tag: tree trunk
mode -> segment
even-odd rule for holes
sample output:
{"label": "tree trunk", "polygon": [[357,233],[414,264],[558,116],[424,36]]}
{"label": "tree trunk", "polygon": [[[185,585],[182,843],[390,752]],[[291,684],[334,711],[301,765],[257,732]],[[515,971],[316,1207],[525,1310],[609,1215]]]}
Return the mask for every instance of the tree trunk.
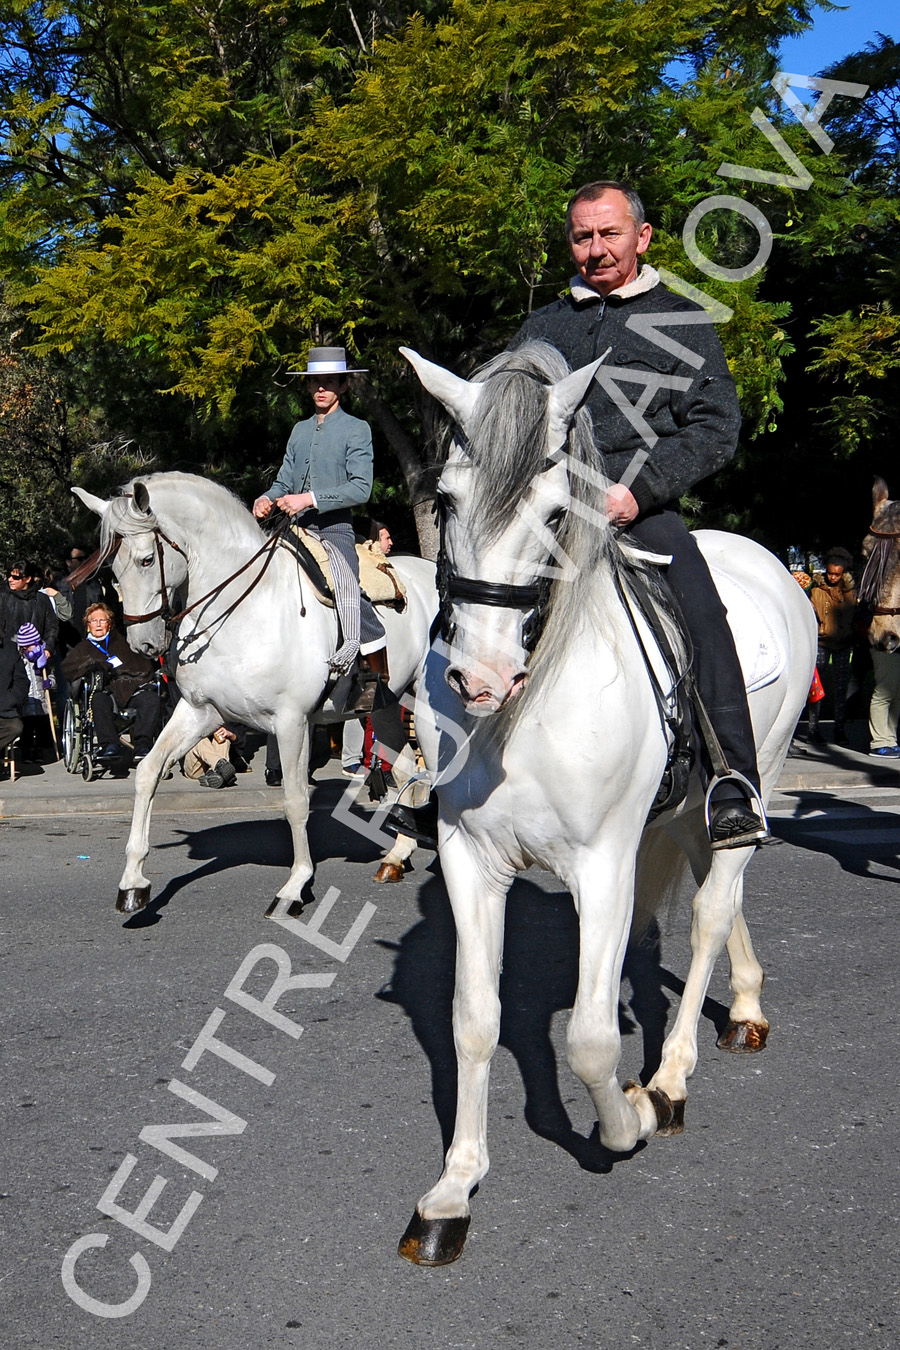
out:
{"label": "tree trunk", "polygon": [[397,457],[409,491],[422,557],[433,561],[438,556],[438,534],[434,509],[434,469],[426,461],[391,409],[367,379],[359,379],[353,390],[386,438]]}

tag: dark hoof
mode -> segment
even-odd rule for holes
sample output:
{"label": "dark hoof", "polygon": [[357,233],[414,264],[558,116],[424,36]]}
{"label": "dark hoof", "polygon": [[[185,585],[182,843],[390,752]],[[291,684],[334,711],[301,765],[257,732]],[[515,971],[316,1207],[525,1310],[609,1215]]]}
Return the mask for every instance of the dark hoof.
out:
{"label": "dark hoof", "polygon": [[[286,910],[286,917],[299,918],[304,911],[304,902],[301,900],[293,900]],[[272,917],[282,902],[280,898],[276,895],[265,912],[265,917]],[[279,917],[285,917],[285,915],[279,915]]]}
{"label": "dark hoof", "polygon": [[[661,1090],[648,1087],[644,1089],[649,1097],[654,1108],[658,1122],[657,1133],[667,1130],[674,1117],[674,1108],[667,1094]],[[642,1090],[642,1084],[632,1080],[624,1085],[623,1090],[626,1094],[631,1090]]]}
{"label": "dark hoof", "polygon": [[685,1099],[671,1102],[672,1118],[668,1125],[661,1126],[657,1133],[662,1137],[670,1137],[682,1134],[684,1129]]}
{"label": "dark hoof", "polygon": [[730,1021],[716,1043],[718,1048],[734,1053],[756,1053],[765,1050],[768,1032],[768,1025],[759,1023],[747,1022],[736,1023]]}
{"label": "dark hoof", "polygon": [[393,883],[402,881],[404,876],[404,868],[402,864],[396,864],[383,862],[375,873],[374,880],[377,883]]}
{"label": "dark hoof", "polygon": [[462,1254],[470,1221],[470,1216],[428,1220],[422,1218],[416,1210],[398,1246],[399,1255],[416,1264],[427,1266],[439,1266],[452,1263]]}
{"label": "dark hoof", "polygon": [[115,908],[117,912],[125,914],[133,914],[145,908],[150,901],[151,891],[150,885],[142,886],[144,887],[119,889]]}

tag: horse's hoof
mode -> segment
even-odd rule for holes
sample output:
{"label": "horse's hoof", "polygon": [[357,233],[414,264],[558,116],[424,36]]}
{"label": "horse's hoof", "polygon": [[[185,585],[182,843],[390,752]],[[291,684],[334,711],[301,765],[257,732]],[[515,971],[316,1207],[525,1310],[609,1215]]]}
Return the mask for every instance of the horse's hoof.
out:
{"label": "horse's hoof", "polygon": [[[290,904],[285,913],[278,916],[283,917],[299,918],[304,911],[304,901],[295,899]],[[272,917],[282,902],[280,898],[276,895],[265,912],[265,917]]]}
{"label": "horse's hoof", "polygon": [[659,1128],[657,1135],[661,1137],[670,1137],[682,1134],[684,1130],[685,1099],[674,1101],[670,1100],[672,1112],[672,1119],[668,1124]]}
{"label": "horse's hoof", "polygon": [[470,1221],[470,1216],[424,1220],[416,1210],[398,1246],[399,1255],[416,1264],[427,1266],[439,1266],[452,1263],[462,1254]]}
{"label": "horse's hoof", "polygon": [[769,1029],[767,1024],[751,1022],[729,1022],[717,1042],[718,1048],[734,1053],[757,1053],[765,1049]]}
{"label": "horse's hoof", "polygon": [[377,883],[395,883],[403,880],[404,874],[404,868],[402,864],[389,863],[385,861],[380,866],[376,872],[373,880]]}
{"label": "horse's hoof", "polygon": [[149,884],[141,887],[119,889],[115,908],[117,912],[125,914],[133,914],[146,907],[150,900],[151,888]]}
{"label": "horse's hoof", "polygon": [[623,1085],[623,1092],[627,1095],[632,1091],[645,1092],[654,1108],[657,1120],[657,1134],[668,1129],[674,1118],[674,1107],[667,1094],[662,1090],[650,1087],[644,1088],[637,1082],[632,1080]]}

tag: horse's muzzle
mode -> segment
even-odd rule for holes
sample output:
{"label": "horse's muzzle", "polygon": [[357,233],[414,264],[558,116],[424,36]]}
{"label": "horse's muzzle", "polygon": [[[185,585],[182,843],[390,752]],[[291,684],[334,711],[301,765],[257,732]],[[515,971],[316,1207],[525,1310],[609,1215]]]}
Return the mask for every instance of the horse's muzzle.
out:
{"label": "horse's muzzle", "polygon": [[488,672],[481,668],[476,672],[467,672],[458,667],[450,667],[446,673],[446,680],[449,686],[461,699],[468,714],[475,716],[485,716],[498,712],[523,691],[529,673],[523,668],[506,677],[492,671]]}

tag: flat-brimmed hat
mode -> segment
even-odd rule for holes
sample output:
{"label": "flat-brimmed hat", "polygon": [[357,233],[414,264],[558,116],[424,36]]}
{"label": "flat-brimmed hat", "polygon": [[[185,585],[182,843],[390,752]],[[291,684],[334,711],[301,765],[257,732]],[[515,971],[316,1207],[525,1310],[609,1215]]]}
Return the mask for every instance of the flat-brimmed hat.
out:
{"label": "flat-brimmed hat", "polygon": [[360,368],[347,368],[346,349],[342,347],[322,347],[310,349],[308,356],[308,368],[304,370],[294,370],[287,372],[292,375],[312,376],[330,374],[350,375],[356,373],[367,373],[367,370]]}

